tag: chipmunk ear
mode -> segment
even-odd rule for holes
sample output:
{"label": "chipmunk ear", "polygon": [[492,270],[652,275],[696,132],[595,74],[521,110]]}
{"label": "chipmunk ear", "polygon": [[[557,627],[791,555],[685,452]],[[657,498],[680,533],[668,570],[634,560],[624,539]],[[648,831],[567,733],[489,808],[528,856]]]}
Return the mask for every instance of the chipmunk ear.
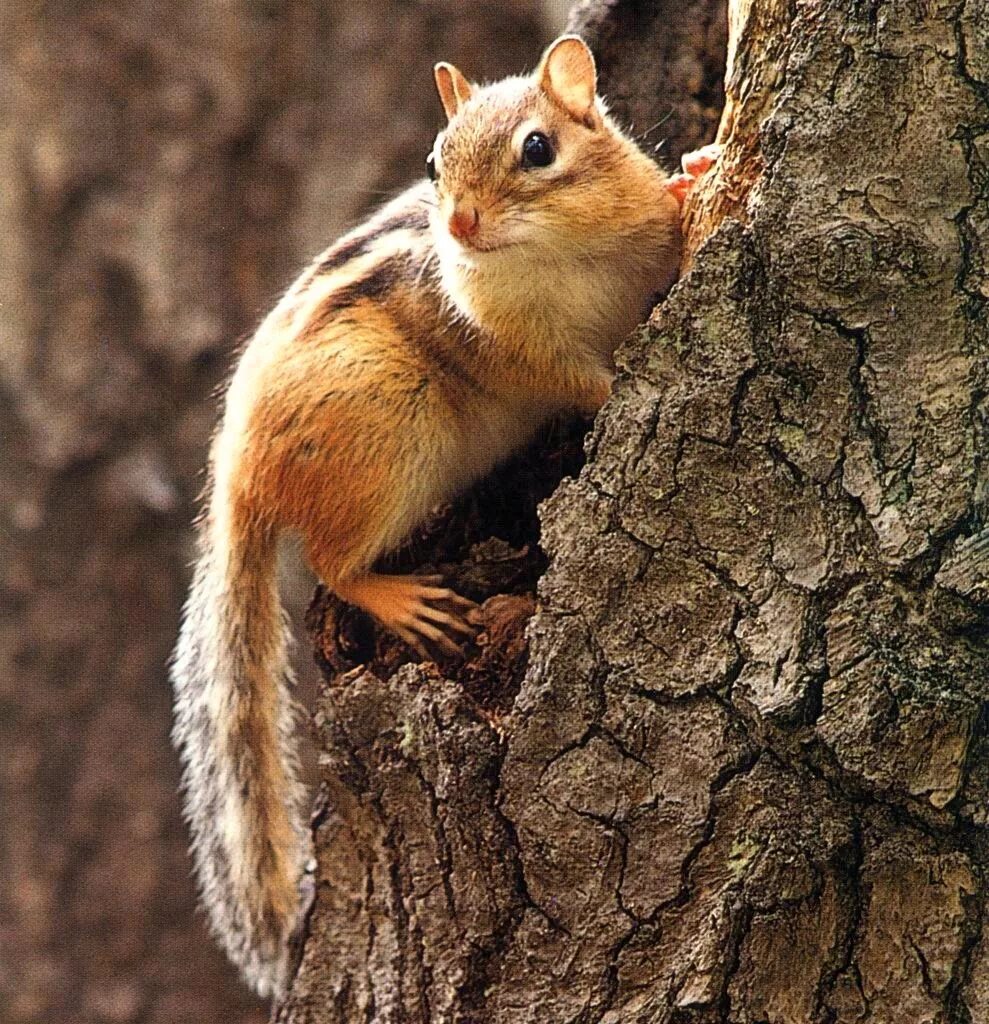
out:
{"label": "chipmunk ear", "polygon": [[569,115],[589,128],[593,128],[600,124],[600,116],[595,105],[596,73],[593,55],[585,42],[577,35],[562,36],[551,44],[544,54],[536,74],[540,86],[555,103],[566,111]]}
{"label": "chipmunk ear", "polygon": [[442,62],[435,65],[434,74],[436,84],[440,99],[448,119],[452,119],[459,109],[471,96],[473,89],[471,85],[458,69],[449,63]]}

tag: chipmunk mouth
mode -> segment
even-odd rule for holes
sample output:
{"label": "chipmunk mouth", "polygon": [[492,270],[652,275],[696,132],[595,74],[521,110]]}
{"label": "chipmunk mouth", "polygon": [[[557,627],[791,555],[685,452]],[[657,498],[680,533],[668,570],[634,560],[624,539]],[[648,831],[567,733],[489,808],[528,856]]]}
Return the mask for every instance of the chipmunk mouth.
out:
{"label": "chipmunk mouth", "polygon": [[489,237],[477,234],[469,238],[457,238],[441,225],[436,235],[438,250],[447,259],[467,267],[474,266],[488,260],[496,260],[510,253],[516,252],[523,246],[519,240],[505,237]]}
{"label": "chipmunk mouth", "polygon": [[467,252],[486,253],[495,252],[509,247],[510,243],[498,242],[491,242],[475,239],[459,241],[460,246]]}
{"label": "chipmunk mouth", "polygon": [[516,237],[503,234],[501,236],[489,237],[477,236],[465,239],[457,239],[450,236],[460,250],[466,254],[481,254],[500,253],[512,250],[516,250],[524,247],[525,242]]}

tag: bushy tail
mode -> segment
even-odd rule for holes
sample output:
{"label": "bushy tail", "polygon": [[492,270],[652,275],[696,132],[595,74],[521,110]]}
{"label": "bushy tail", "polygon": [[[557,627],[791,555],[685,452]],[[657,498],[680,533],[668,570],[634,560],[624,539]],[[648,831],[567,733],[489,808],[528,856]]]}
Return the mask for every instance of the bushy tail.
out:
{"label": "bushy tail", "polygon": [[218,530],[212,520],[204,524],[202,554],[195,573],[172,666],[175,706],[174,740],[182,760],[185,810],[192,834],[192,851],[201,894],[215,935],[251,985],[262,995],[279,994],[284,982],[287,942],[298,917],[298,882],[308,849],[299,811],[302,796],[293,736],[294,719],[287,654],[288,633],[277,591],[275,538],[261,533],[236,539],[232,529]]}

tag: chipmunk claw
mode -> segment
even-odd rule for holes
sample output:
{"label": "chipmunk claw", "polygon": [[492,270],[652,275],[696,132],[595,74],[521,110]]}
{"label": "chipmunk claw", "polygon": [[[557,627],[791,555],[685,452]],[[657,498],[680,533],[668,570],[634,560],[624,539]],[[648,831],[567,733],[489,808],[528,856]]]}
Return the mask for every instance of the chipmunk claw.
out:
{"label": "chipmunk claw", "polygon": [[715,143],[683,155],[681,159],[682,172],[671,176],[667,181],[666,188],[678,201],[682,205],[700,177],[714,165],[721,156],[721,146]]}
{"label": "chipmunk claw", "polygon": [[477,632],[476,627],[468,622],[466,616],[477,609],[477,605],[442,584],[443,578],[437,575],[415,576],[391,576],[379,574],[367,574],[340,583],[336,589],[339,596],[361,607],[425,659],[431,659],[429,644],[451,656],[462,656],[462,648],[450,633],[471,639]]}
{"label": "chipmunk claw", "polygon": [[715,142],[699,149],[683,155],[681,159],[681,164],[685,173],[695,178],[699,177],[718,161],[721,155],[722,147]]}
{"label": "chipmunk claw", "polygon": [[457,638],[471,639],[477,634],[477,627],[471,623],[471,616],[479,609],[475,602],[463,597],[449,587],[442,586],[443,577],[435,576],[409,577],[410,588],[409,599],[399,619],[388,626],[424,658],[431,659],[429,645],[453,657],[463,657],[462,644]]}

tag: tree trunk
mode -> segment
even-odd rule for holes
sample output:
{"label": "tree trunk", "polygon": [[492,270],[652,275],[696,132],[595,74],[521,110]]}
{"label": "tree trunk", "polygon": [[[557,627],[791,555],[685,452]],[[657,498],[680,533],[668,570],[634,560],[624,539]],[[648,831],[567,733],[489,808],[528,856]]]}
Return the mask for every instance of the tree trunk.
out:
{"label": "tree trunk", "polygon": [[169,744],[170,698],[165,668],[193,553],[190,526],[216,407],[209,395],[225,372],[237,340],[305,263],[381,198],[419,172],[441,116],[431,78],[431,61],[452,58],[495,78],[536,59],[544,36],[537,0],[470,4],[441,0],[422,7],[398,0],[359,3],[158,0],[45,3],[0,1],[0,789],[0,1016],[5,1024],[261,1021],[262,1011],[224,962],[194,914],[186,833],[178,815],[176,760]]}
{"label": "tree trunk", "polygon": [[[378,664],[327,680],[316,717],[324,765],[323,797],[313,822],[318,849],[315,897],[296,981],[278,1019],[288,1022],[698,1022],[746,1024],[980,1022],[989,1019],[988,850],[984,828],[989,797],[986,509],[989,193],[989,8],[975,0],[946,5],[740,2],[732,9],[722,163],[693,203],[690,273],[621,352],[622,375],[589,440],[589,463],[542,507],[542,543],[550,557],[524,657],[518,637],[525,596],[496,598],[484,607],[489,628],[465,667],[406,666],[389,678]],[[652,121],[674,102],[656,84],[676,80],[699,48],[669,35],[698,22],[673,5],[601,1],[576,12],[604,57],[604,82]],[[449,532],[437,527],[437,563],[484,597],[477,566],[521,557],[525,537],[476,543],[460,567],[447,563]],[[312,614],[320,659],[338,665],[341,629],[322,600]],[[459,529],[483,503],[470,500],[454,514]],[[532,460],[512,478],[531,494]],[[701,142],[688,102],[683,137]],[[524,595],[526,574],[517,571],[505,589]],[[706,57],[686,80],[709,82]]]}

